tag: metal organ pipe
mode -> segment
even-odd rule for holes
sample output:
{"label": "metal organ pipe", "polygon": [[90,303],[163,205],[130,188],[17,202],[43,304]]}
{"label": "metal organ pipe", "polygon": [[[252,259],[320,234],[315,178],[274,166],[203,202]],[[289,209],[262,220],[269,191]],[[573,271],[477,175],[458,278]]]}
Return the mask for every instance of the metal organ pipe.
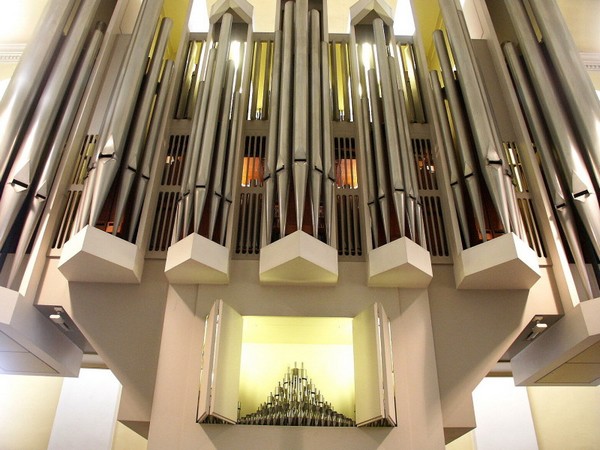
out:
{"label": "metal organ pipe", "polygon": [[141,93],[141,101],[135,113],[134,122],[128,138],[127,161],[122,173],[115,211],[114,228],[113,234],[117,234],[131,189],[140,164],[148,130],[148,126],[156,93],[158,81],[169,36],[172,26],[172,19],[164,18],[161,22],[155,47],[150,65]]}
{"label": "metal organ pipe", "polygon": [[487,239],[483,208],[482,198],[475,167],[475,162],[472,157],[472,149],[469,137],[468,126],[461,104],[460,95],[457,88],[443,34],[441,30],[434,31],[434,42],[441,68],[442,77],[444,81],[444,87],[453,123],[456,136],[461,175],[465,183],[477,225],[481,234],[484,243]]}
{"label": "metal organ pipe", "polygon": [[216,57],[215,61],[214,78],[210,91],[208,92],[209,98],[209,102],[207,112],[207,120],[202,138],[199,164],[195,180],[194,195],[194,231],[198,232],[205,203],[213,157],[216,132],[216,120],[221,105],[222,93],[226,64],[228,58],[233,18],[231,14],[225,13],[222,18]]}
{"label": "metal organ pipe", "polygon": [[3,190],[0,205],[0,248],[2,247],[27,196],[40,162],[44,155],[49,137],[78,60],[94,19],[100,0],[90,0],[81,4],[65,42],[61,49],[55,65],[45,85],[44,90],[39,100],[34,114],[30,122],[28,132],[19,149]]}
{"label": "metal organ pipe", "polygon": [[308,151],[307,147],[309,134],[308,129],[308,89],[309,85],[308,68],[308,0],[295,0],[295,18],[294,22],[295,28],[294,57],[293,120],[293,170],[294,190],[296,209],[296,222],[298,231],[302,229],[308,177]]}
{"label": "metal organ pipe", "polygon": [[289,171],[290,167],[291,133],[291,101],[290,94],[292,87],[293,26],[294,22],[294,2],[289,1],[284,4],[283,35],[283,52],[281,82],[280,117],[278,145],[278,156],[276,168],[277,177],[278,197],[280,221],[280,236],[284,238],[287,218]]}
{"label": "metal organ pipe", "polygon": [[135,94],[132,102],[132,93],[138,93],[146,67],[146,62],[154,36],[156,27],[162,8],[163,0],[146,0],[142,4],[119,78],[112,102],[114,106],[105,119],[98,143],[98,149],[95,156],[95,176],[89,221],[92,226],[96,224],[122,159],[127,136],[135,106]]}
{"label": "metal organ pipe", "polygon": [[9,165],[16,151],[15,145],[20,133],[26,128],[26,120],[30,112],[37,93],[46,74],[46,70],[49,66],[63,35],[63,31],[75,4],[76,0],[52,0],[47,3],[31,39],[36,44],[27,46],[0,102],[0,147],[0,181],[3,181],[8,174]]}
{"label": "metal organ pipe", "polygon": [[569,120],[559,100],[554,93],[554,88],[551,75],[542,55],[531,24],[528,19],[524,7],[519,1],[505,0],[506,5],[525,58],[527,66],[557,151],[573,201],[586,230],[591,240],[597,255],[600,255],[600,210],[598,206],[598,199],[577,143],[577,139],[569,124]]}
{"label": "metal organ pipe", "polygon": [[496,140],[489,117],[477,71],[476,62],[472,56],[472,51],[469,37],[464,34],[458,11],[454,0],[440,0],[439,3],[443,18],[446,25],[450,42],[455,59],[459,74],[459,80],[463,89],[463,96],[470,121],[478,126],[471,126],[479,158],[482,164],[483,174],[489,188],[492,200],[505,231],[511,231],[510,213],[507,204],[508,200],[504,182],[503,165],[501,155],[501,143]]}
{"label": "metal organ pipe", "polygon": [[321,42],[321,79],[322,93],[321,97],[322,103],[322,154],[323,168],[325,177],[324,192],[324,209],[326,240],[327,245],[334,245],[335,241],[335,216],[333,210],[335,203],[335,191],[336,187],[335,168],[333,163],[331,129],[332,111],[331,106],[329,52],[329,46],[328,42]]}
{"label": "metal organ pipe", "polygon": [[553,146],[546,133],[546,126],[537,108],[537,101],[526,72],[516,52],[515,46],[508,42],[503,45],[503,50],[514,81],[515,86],[528,122],[536,147],[541,158],[541,162],[552,201],[566,238],[588,299],[593,298],[591,285],[577,234],[575,218],[571,210],[572,204],[567,199],[565,195],[568,189],[563,180],[559,177],[559,173],[551,153]]}
{"label": "metal organ pipe", "polygon": [[431,71],[430,73],[433,95],[444,149],[449,168],[450,176],[450,185],[452,190],[462,236],[467,248],[470,248],[470,240],[466,210],[459,181],[459,174],[452,136],[438,75],[436,71]]}
{"label": "metal organ pipe", "polygon": [[406,187],[406,183],[400,158],[400,149],[398,139],[398,133],[392,98],[393,93],[390,70],[388,60],[388,54],[383,21],[378,18],[373,21],[373,29],[381,86],[384,121],[386,129],[386,137],[388,160],[389,174],[395,211],[400,231],[401,236],[405,236]]}
{"label": "metal organ pipe", "polygon": [[50,149],[45,159],[43,171],[36,183],[33,197],[20,233],[19,241],[16,249],[8,279],[7,286],[12,286],[23,261],[28,247],[32,239],[38,222],[41,216],[49,194],[62,156],[65,149],[65,145],[77,114],[79,105],[82,99],[97,56],[101,45],[104,34],[100,29],[96,29],[91,38],[78,70],[70,87],[70,91],[66,105],[62,112],[60,121]]}
{"label": "metal organ pipe", "polygon": [[564,90],[567,101],[575,118],[574,122],[584,143],[592,165],[596,183],[600,185],[600,105],[593,85],[581,61],[578,51],[558,6],[555,0],[530,0],[529,2],[537,23],[542,32],[544,42]]}
{"label": "metal organ pipe", "polygon": [[156,150],[159,145],[160,125],[167,110],[167,103],[169,87],[173,72],[174,62],[168,59],[164,65],[162,77],[159,84],[152,117],[150,121],[148,134],[145,141],[145,146],[139,168],[133,203],[131,210],[131,221],[129,229],[128,238],[129,242],[134,242],[134,237],[136,233],[146,193],[146,189],[151,174],[152,164]]}
{"label": "metal organ pipe", "polygon": [[322,101],[324,94],[321,88],[321,39],[320,16],[319,12],[314,9],[310,11],[310,27],[311,33],[310,46],[311,50],[310,61],[310,86],[311,96],[310,109],[311,117],[310,140],[311,150],[310,154],[312,211],[313,236],[318,238],[318,229],[321,189],[323,182],[322,137],[322,110],[323,106]]}
{"label": "metal organ pipe", "polygon": [[377,178],[377,198],[380,209],[385,238],[385,244],[391,241],[389,210],[385,184],[386,177],[384,147],[383,135],[381,127],[382,123],[376,71],[375,69],[369,69],[367,73],[371,110],[373,134],[373,138],[375,149],[375,163]]}
{"label": "metal organ pipe", "polygon": [[265,186],[264,214],[263,216],[265,235],[265,244],[270,244],[272,240],[273,217],[275,184],[275,175],[277,160],[277,153],[278,123],[281,89],[280,91],[282,52],[282,34],[280,30],[275,31],[274,46],[274,56],[271,92],[271,101],[269,107],[269,129],[264,177],[263,181]]}

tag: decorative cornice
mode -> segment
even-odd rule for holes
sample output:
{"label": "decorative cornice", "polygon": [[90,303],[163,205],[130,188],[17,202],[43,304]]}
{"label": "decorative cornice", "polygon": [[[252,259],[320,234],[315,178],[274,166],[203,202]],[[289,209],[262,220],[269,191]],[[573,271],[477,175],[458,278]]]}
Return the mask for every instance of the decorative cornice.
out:
{"label": "decorative cornice", "polygon": [[22,54],[27,44],[0,44],[0,63],[16,63],[19,61]]}
{"label": "decorative cornice", "polygon": [[600,71],[600,53],[580,53],[581,58],[585,66],[588,71]]}

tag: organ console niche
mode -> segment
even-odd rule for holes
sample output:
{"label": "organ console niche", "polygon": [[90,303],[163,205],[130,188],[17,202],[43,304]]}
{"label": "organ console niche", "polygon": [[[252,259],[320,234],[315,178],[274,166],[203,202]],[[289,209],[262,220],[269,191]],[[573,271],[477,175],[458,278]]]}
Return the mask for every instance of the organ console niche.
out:
{"label": "organ console niche", "polygon": [[[216,300],[206,320],[202,357],[197,418],[198,423],[298,425],[329,426],[396,426],[396,420],[390,322],[381,304],[375,303],[353,318],[333,317],[242,316],[221,300]],[[276,422],[267,410],[276,403],[287,410],[287,417]],[[263,414],[264,418],[251,422],[252,414]],[[290,399],[279,401],[285,393]]]}

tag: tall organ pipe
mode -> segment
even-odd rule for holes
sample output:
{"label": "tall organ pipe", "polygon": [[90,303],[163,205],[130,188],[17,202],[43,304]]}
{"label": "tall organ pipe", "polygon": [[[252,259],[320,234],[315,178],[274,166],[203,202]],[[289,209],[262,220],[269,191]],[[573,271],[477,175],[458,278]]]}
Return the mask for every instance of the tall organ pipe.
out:
{"label": "tall organ pipe", "polygon": [[472,149],[468,129],[468,125],[463,110],[459,93],[457,88],[443,34],[441,30],[434,31],[434,42],[439,61],[441,66],[441,70],[446,96],[448,103],[456,136],[461,175],[463,177],[471,203],[476,222],[482,237],[484,243],[487,239],[482,199],[478,181],[478,177],[475,170],[475,162],[472,157]]}
{"label": "tall organ pipe", "polygon": [[508,42],[502,46],[522,105],[539,154],[552,201],[566,238],[581,280],[588,299],[593,298],[591,285],[577,234],[575,218],[571,210],[572,205],[563,194],[568,191],[568,188],[560,177],[552,155],[552,144],[547,136],[545,124],[538,110],[534,93],[527,75],[512,43]]}
{"label": "tall organ pipe", "polygon": [[382,100],[384,120],[386,129],[386,137],[390,182],[392,189],[392,196],[401,236],[405,236],[406,186],[407,180],[404,178],[403,169],[400,158],[400,150],[396,125],[396,120],[394,110],[394,105],[392,99],[393,94],[390,70],[387,55],[387,48],[383,21],[378,18],[373,21],[373,29],[381,86]]}
{"label": "tall organ pipe", "polygon": [[463,89],[463,96],[470,121],[473,125],[471,128],[485,179],[491,195],[492,201],[499,215],[500,220],[505,231],[511,231],[510,225],[511,223],[509,210],[507,206],[508,199],[505,191],[503,165],[501,154],[501,143],[496,140],[489,117],[477,71],[476,62],[472,57],[472,52],[470,40],[463,32],[458,10],[454,0],[439,0],[442,15],[447,28],[449,38],[459,74],[459,80]]}
{"label": "tall organ pipe", "polygon": [[33,197],[22,228],[9,275],[7,286],[11,287],[22,264],[28,247],[33,237],[35,230],[47,201],[61,158],[65,150],[65,145],[72,128],[75,119],[103,39],[104,34],[100,29],[96,29],[91,38],[82,60],[78,71],[70,87],[70,91],[66,105],[62,112],[60,121],[50,149],[46,157],[43,171],[36,183]]}
{"label": "tall organ pipe", "polygon": [[467,248],[470,248],[470,238],[466,210],[459,181],[459,172],[455,154],[453,141],[442,93],[440,82],[436,71],[431,71],[430,74],[434,101],[442,138],[443,145],[450,174],[450,185],[452,190],[461,232],[462,236]]}
{"label": "tall organ pipe", "polygon": [[148,131],[148,124],[151,115],[159,77],[163,64],[163,60],[172,26],[172,19],[164,18],[161,22],[155,47],[149,69],[141,92],[141,102],[135,113],[131,135],[128,139],[127,160],[121,176],[120,184],[115,211],[114,228],[113,234],[117,234],[125,208],[141,159]]}
{"label": "tall organ pipe", "polygon": [[230,116],[233,97],[234,86],[236,79],[236,67],[233,61],[229,60],[227,68],[227,74],[225,88],[221,110],[220,125],[217,142],[214,169],[215,176],[212,188],[213,194],[209,219],[209,238],[213,239],[217,217],[223,195],[223,179],[228,138],[234,133],[230,126]]}
{"label": "tall organ pipe", "polygon": [[289,1],[284,4],[283,35],[283,52],[281,82],[280,122],[279,127],[278,150],[278,156],[276,168],[280,222],[280,236],[284,238],[287,218],[289,173],[290,168],[291,134],[291,118],[292,114],[290,93],[292,89],[292,70],[294,7],[294,2]]}
{"label": "tall organ pipe", "polygon": [[8,174],[9,164],[18,149],[15,147],[19,136],[26,127],[26,121],[42,83],[63,35],[63,31],[75,4],[76,0],[52,0],[47,3],[33,34],[30,42],[35,43],[27,46],[12,76],[0,103],[0,155],[0,181],[3,181]]}
{"label": "tall organ pipe", "polygon": [[268,245],[272,240],[273,218],[275,186],[275,173],[277,161],[277,154],[279,115],[279,109],[281,92],[280,88],[281,72],[282,48],[282,38],[281,31],[277,30],[275,33],[274,43],[273,70],[269,110],[269,129],[266,160],[264,178],[265,192],[264,197],[263,220],[263,228],[265,236],[264,243]]}
{"label": "tall organ pipe", "polygon": [[505,0],[506,5],[524,54],[525,60],[557,150],[559,158],[566,177],[570,192],[577,210],[595,249],[597,255],[600,255],[600,210],[598,206],[598,198],[594,189],[593,184],[578,147],[577,140],[569,124],[569,120],[564,109],[555,94],[551,76],[542,55],[531,24],[528,19],[524,7],[519,1]]}
{"label": "tall organ pipe", "polygon": [[309,156],[307,147],[309,135],[308,128],[308,91],[309,85],[308,62],[308,0],[295,0],[295,32],[294,53],[295,59],[294,64],[293,115],[293,174],[297,230],[302,230],[308,176],[308,160]]}
{"label": "tall organ pipe", "polygon": [[595,89],[582,63],[577,49],[563,17],[555,0],[530,0],[529,2],[537,23],[542,32],[544,42],[564,90],[567,101],[575,118],[574,122],[589,154],[597,184],[600,184],[600,111],[600,103],[597,97]]}
{"label": "tall organ pipe", "polygon": [[209,94],[209,102],[207,112],[207,119],[201,145],[200,160],[195,180],[194,195],[194,231],[198,232],[205,203],[214,151],[214,146],[216,134],[216,129],[218,113],[221,105],[222,94],[222,90],[224,82],[226,65],[228,58],[233,18],[231,14],[227,13],[222,18],[216,57],[215,62],[214,80]]}
{"label": "tall organ pipe", "polygon": [[371,143],[369,121],[369,110],[366,83],[364,79],[363,71],[361,71],[361,83],[363,94],[361,101],[362,115],[364,119],[361,126],[363,126],[365,138],[364,152],[366,157],[367,181],[367,204],[370,212],[371,226],[371,230],[375,248],[379,246],[378,225],[377,210],[375,176],[376,178],[375,168],[373,158],[373,151]]}
{"label": "tall organ pipe", "polygon": [[141,85],[146,66],[147,59],[153,39],[155,30],[162,8],[163,0],[146,0],[142,5],[135,25],[134,30],[121,71],[117,89],[112,100],[114,107],[110,113],[105,119],[100,136],[98,150],[95,157],[96,173],[92,198],[89,222],[92,226],[96,224],[122,160],[124,149],[129,128],[135,108],[135,94],[132,100],[132,93],[137,93]]}
{"label": "tall organ pipe", "polygon": [[136,234],[141,212],[146,194],[147,185],[150,178],[153,160],[157,149],[160,145],[159,139],[161,131],[161,124],[167,109],[167,101],[170,82],[173,72],[174,62],[168,59],[164,65],[163,73],[159,86],[152,117],[150,121],[148,134],[145,141],[145,146],[139,168],[139,175],[135,189],[133,204],[131,211],[131,221],[129,229],[128,238],[129,242],[134,242],[134,237]]}
{"label": "tall organ pipe", "polygon": [[320,16],[319,12],[314,9],[310,11],[310,20],[311,36],[310,45],[311,51],[310,60],[311,73],[310,71],[311,109],[311,118],[310,137],[311,153],[310,151],[311,177],[312,216],[313,230],[313,236],[318,238],[318,228],[321,192],[323,181],[322,140],[322,112],[323,104],[322,100],[324,94],[321,88],[321,39]]}
{"label": "tall organ pipe", "polygon": [[386,193],[387,190],[385,186],[387,177],[386,174],[383,135],[381,127],[382,123],[376,71],[375,69],[369,69],[367,73],[369,88],[369,94],[371,109],[373,136],[375,151],[377,190],[377,198],[381,213],[382,221],[386,243],[390,242],[391,238],[390,229],[389,205]]}
{"label": "tall organ pipe", "polygon": [[30,123],[29,130],[18,152],[2,192],[0,207],[0,248],[3,246],[18,214],[27,197],[34,177],[45,152],[52,128],[56,119],[63,99],[92,25],[100,0],[91,0],[81,4],[66,40],[60,51],[56,64],[47,81]]}
{"label": "tall organ pipe", "polygon": [[335,247],[335,216],[334,212],[336,181],[332,154],[333,148],[332,144],[331,129],[332,111],[330,85],[329,46],[328,42],[321,42],[321,66],[322,106],[322,142],[323,168],[325,177],[324,192],[324,209],[326,240],[327,244]]}

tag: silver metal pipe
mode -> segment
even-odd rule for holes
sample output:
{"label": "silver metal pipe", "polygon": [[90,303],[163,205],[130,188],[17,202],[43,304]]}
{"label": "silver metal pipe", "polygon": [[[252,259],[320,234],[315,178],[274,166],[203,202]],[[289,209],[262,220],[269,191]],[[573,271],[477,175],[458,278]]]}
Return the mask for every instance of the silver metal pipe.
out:
{"label": "silver metal pipe", "polygon": [[24,223],[22,227],[18,244],[16,249],[8,279],[7,286],[12,287],[17,274],[23,262],[25,255],[45,206],[62,156],[65,150],[65,146],[74,122],[97,56],[99,52],[104,34],[101,30],[96,29],[91,38],[80,65],[78,72],[71,85],[67,103],[64,109],[50,149],[46,157],[43,171],[36,183],[33,197]]}
{"label": "silver metal pipe", "polygon": [[26,129],[26,120],[31,111],[34,101],[49,68],[63,34],[64,29],[74,7],[76,0],[53,0],[48,1],[30,40],[31,44],[27,46],[12,76],[0,103],[0,156],[0,180],[4,180],[8,174],[9,164],[18,149],[15,147],[20,134]]}
{"label": "silver metal pipe", "polygon": [[507,41],[502,47],[511,72],[516,90],[518,94],[541,161],[550,196],[556,211],[575,263],[581,281],[588,300],[594,297],[583,254],[578,237],[575,218],[572,211],[572,206],[567,200],[564,192],[568,192],[568,187],[559,175],[559,170],[556,166],[552,153],[552,143],[547,135],[545,123],[538,110],[534,92],[525,70],[516,52],[515,45]]}
{"label": "silver metal pipe", "polygon": [[479,178],[476,172],[476,163],[472,157],[472,148],[469,136],[468,126],[461,103],[461,98],[457,88],[443,34],[441,30],[434,31],[434,43],[440,64],[444,87],[453,123],[457,143],[458,157],[460,175],[463,179],[468,192],[475,220],[481,234],[483,242],[487,241],[487,236],[483,208],[482,196],[480,191],[479,182]]}
{"label": "silver metal pipe", "polygon": [[130,216],[131,216],[128,238],[128,242],[134,242],[134,236],[136,235],[142,209],[146,195],[147,185],[149,181],[155,153],[160,145],[159,139],[161,130],[160,127],[167,110],[167,103],[169,87],[173,73],[174,62],[170,60],[166,60],[164,65],[163,72],[159,85],[152,116],[150,121],[148,134],[145,143],[145,148],[139,166],[137,185],[134,190],[135,194]]}
{"label": "silver metal pipe", "polygon": [[452,190],[460,228],[463,239],[467,248],[471,246],[466,210],[462,194],[460,182],[460,177],[454,149],[454,144],[442,93],[440,82],[436,71],[431,71],[430,74],[432,86],[432,91],[441,134],[444,151],[449,169],[450,186]]}
{"label": "silver metal pipe", "polygon": [[137,19],[124,63],[121,70],[119,86],[113,101],[114,107],[111,115],[106,117],[100,137],[96,161],[96,176],[91,204],[90,217],[89,223],[94,227],[101,212],[120,165],[129,128],[135,107],[135,100],[132,101],[132,93],[138,93],[141,84],[146,66],[147,58],[153,41],[154,33],[162,8],[163,0],[146,0],[142,5]]}
{"label": "silver metal pipe", "polygon": [[284,4],[283,35],[283,52],[281,82],[281,93],[279,135],[278,142],[278,158],[276,166],[279,209],[280,221],[280,236],[284,238],[287,219],[287,213],[289,194],[289,177],[291,153],[291,127],[292,109],[291,104],[292,74],[294,7],[294,2],[289,1]]}
{"label": "silver metal pipe", "polygon": [[393,94],[391,77],[388,59],[387,46],[384,29],[384,24],[382,20],[378,18],[373,21],[373,30],[380,78],[384,121],[386,132],[386,137],[390,183],[392,190],[392,198],[401,236],[405,236],[406,188],[402,165],[400,158],[400,151],[394,106],[392,98]]}
{"label": "silver metal pipe", "polygon": [[208,55],[205,79],[199,83],[199,90],[192,121],[191,131],[183,170],[182,179],[181,192],[178,201],[171,245],[187,235],[192,218],[192,189],[193,189],[200,156],[200,150],[201,140],[206,120],[206,116],[210,87],[213,80],[213,68],[216,51],[214,48],[210,50]]}
{"label": "silver metal pipe", "polygon": [[302,229],[308,178],[308,162],[309,154],[307,146],[309,141],[308,118],[308,97],[309,83],[308,66],[309,62],[308,53],[309,44],[308,35],[308,0],[295,0],[295,18],[294,22],[295,28],[294,57],[293,122],[293,174],[296,216],[296,225],[298,230]]}
{"label": "silver metal pipe", "polygon": [[321,88],[321,77],[322,73],[321,64],[321,38],[320,15],[319,11],[312,9],[310,13],[311,41],[311,49],[310,62],[311,70],[310,74],[311,106],[311,122],[310,139],[311,145],[310,154],[311,176],[312,214],[313,236],[318,238],[318,233],[319,213],[321,201],[321,190],[323,182],[322,139],[322,112],[323,104],[322,99],[324,95]]}
{"label": "silver metal pipe", "polygon": [[380,209],[385,238],[385,244],[391,241],[390,229],[389,206],[387,196],[387,172],[385,166],[384,141],[381,127],[382,123],[380,108],[380,100],[378,90],[376,71],[375,69],[369,69],[367,75],[369,86],[369,96],[371,108],[372,126],[373,139],[375,148],[375,162],[377,186],[377,199]]}
{"label": "silver metal pipe", "polygon": [[274,56],[269,111],[269,129],[264,177],[263,181],[265,188],[263,214],[263,233],[265,237],[263,241],[263,245],[267,245],[271,243],[272,239],[273,219],[275,184],[275,174],[277,159],[277,144],[279,117],[280,90],[282,49],[282,34],[280,30],[276,30],[274,38]]}
{"label": "silver metal pipe", "polygon": [[454,0],[439,0],[440,7],[459,74],[459,78],[463,91],[463,96],[470,121],[478,155],[483,169],[483,176],[490,192],[492,201],[497,211],[504,230],[510,231],[511,220],[507,205],[507,201],[504,183],[504,170],[502,158],[502,145],[495,138],[495,134],[492,128],[484,98],[485,94],[480,83],[476,62],[473,58],[470,38],[464,34],[456,4]]}
{"label": "silver metal pipe", "polygon": [[555,0],[528,0],[543,36],[543,40],[565,93],[568,104],[572,113],[575,118],[574,122],[585,145],[586,151],[589,156],[597,183],[600,184],[600,110],[600,102],[590,78],[580,58],[579,53],[559,8]]}
{"label": "silver metal pipe", "polygon": [[215,64],[214,78],[209,94],[209,101],[206,116],[207,120],[202,138],[202,142],[197,174],[195,178],[194,195],[194,227],[195,233],[199,231],[201,221],[204,209],[209,182],[214,150],[217,120],[223,92],[222,88],[224,83],[226,64],[228,58],[231,36],[233,17],[230,13],[225,13],[222,18]]}
{"label": "silver metal pipe", "polygon": [[79,58],[90,31],[100,0],[91,0],[82,4],[78,11],[65,42],[60,51],[54,68],[47,81],[30,123],[28,132],[19,149],[2,192],[0,207],[0,248],[3,246],[18,214],[28,195],[31,184],[37,172],[39,164],[47,149],[48,140]]}
{"label": "silver metal pipe", "polygon": [[397,64],[395,60],[392,56],[388,56],[388,65],[390,69],[390,73],[392,85],[392,100],[395,112],[395,122],[398,135],[399,149],[403,177],[405,184],[405,197],[409,232],[407,233],[413,241],[417,241],[417,232],[416,225],[417,219],[418,189],[418,185],[415,172],[413,177],[414,161],[414,157],[408,124],[404,103],[404,94],[399,88],[396,68]]}
{"label": "silver metal pipe", "polygon": [[551,75],[542,55],[535,34],[524,7],[520,2],[512,0],[504,0],[524,55],[525,61],[557,151],[569,188],[569,192],[595,250],[597,255],[600,255],[600,210],[598,206],[598,199],[578,145],[576,136],[570,126],[567,114],[555,93]]}
{"label": "silver metal pipe", "polygon": [[121,174],[120,186],[116,203],[113,235],[116,235],[120,225],[128,198],[142,157],[147,135],[149,131],[149,123],[156,92],[159,77],[163,64],[163,60],[173,22],[168,18],[162,18],[151,62],[142,88],[140,106],[136,109],[131,131],[127,141],[129,148],[125,147],[124,152],[128,158]]}
{"label": "silver metal pipe", "polygon": [[376,178],[375,168],[373,158],[373,151],[371,143],[369,121],[369,110],[366,85],[364,82],[364,77],[361,73],[361,83],[363,91],[363,96],[361,100],[362,113],[364,120],[358,125],[363,127],[366,139],[365,140],[364,152],[366,161],[367,183],[367,204],[370,212],[371,232],[375,249],[379,246],[378,225],[375,178]]}
{"label": "silver metal pipe", "polygon": [[226,234],[230,208],[233,202],[234,177],[236,176],[234,171],[235,161],[238,155],[237,148],[237,137],[241,131],[240,123],[240,112],[242,95],[236,85],[236,90],[234,95],[233,108],[232,134],[229,144],[227,163],[227,171],[225,176],[226,182],[224,197],[223,207],[221,215],[220,240],[220,245],[226,245]]}
{"label": "silver metal pipe", "polygon": [[333,149],[331,131],[332,112],[329,51],[329,42],[321,42],[321,78],[322,94],[321,98],[322,102],[322,145],[323,169],[325,178],[324,185],[324,217],[325,225],[326,243],[331,246],[336,247],[335,230],[335,216],[334,212],[336,183],[335,170],[333,159]]}
{"label": "silver metal pipe", "polygon": [[230,126],[230,116],[236,79],[236,67],[233,61],[229,60],[227,67],[227,72],[225,88],[221,110],[220,125],[217,141],[214,168],[215,177],[212,186],[213,195],[211,205],[209,220],[209,238],[213,239],[218,213],[224,193],[223,189],[225,162],[228,138],[236,133]]}

